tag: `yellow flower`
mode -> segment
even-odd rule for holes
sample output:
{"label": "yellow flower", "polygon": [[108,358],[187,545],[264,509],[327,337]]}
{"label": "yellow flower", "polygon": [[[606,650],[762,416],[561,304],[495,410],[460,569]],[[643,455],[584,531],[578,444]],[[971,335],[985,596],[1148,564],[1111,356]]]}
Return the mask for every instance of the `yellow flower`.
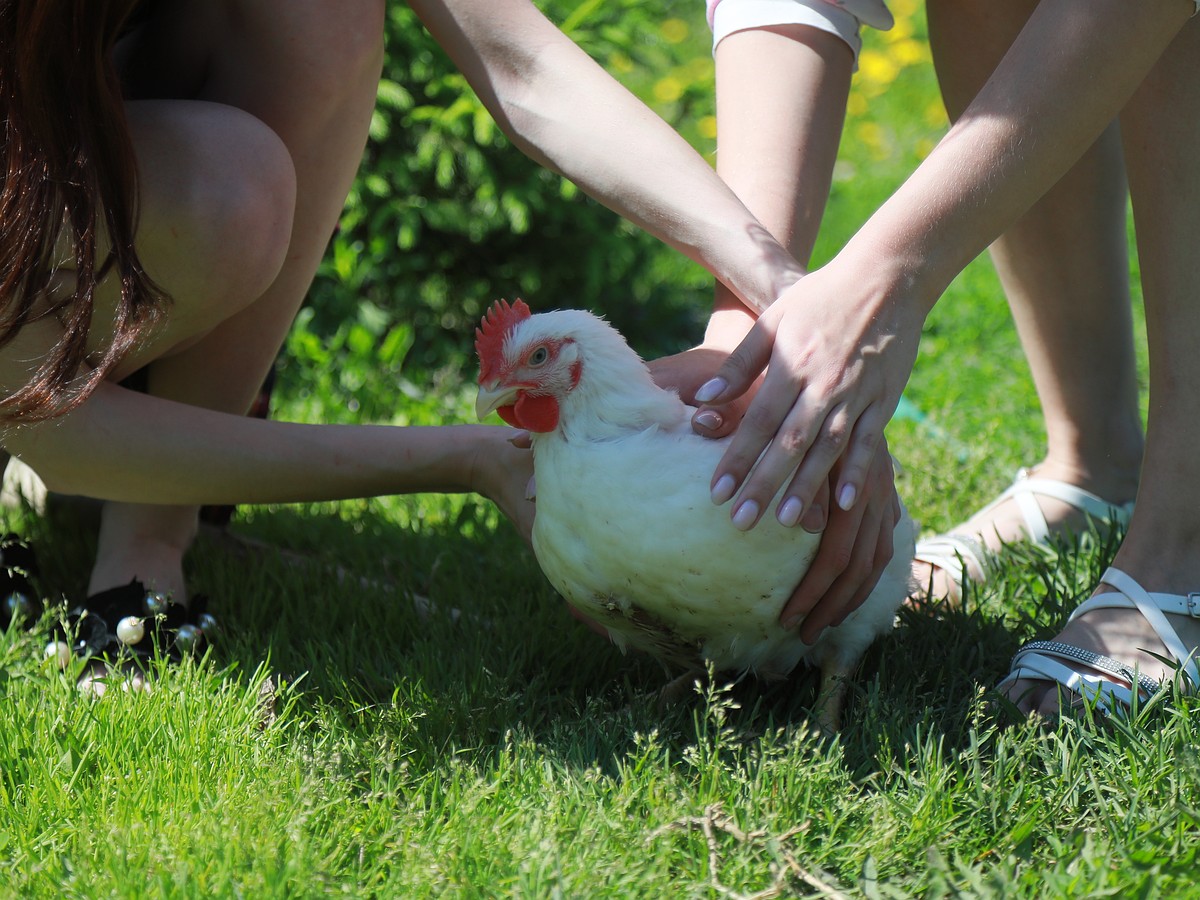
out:
{"label": "yellow flower", "polygon": [[860,92],[852,89],[847,100],[847,112],[850,117],[857,117],[865,114],[869,107],[866,97]]}
{"label": "yellow flower", "polygon": [[899,66],[890,57],[878,51],[868,49],[862,51],[859,58],[859,73],[862,79],[869,83],[873,83],[877,85],[886,85],[894,81],[899,72]]}
{"label": "yellow flower", "polygon": [[907,39],[893,43],[890,49],[890,57],[901,66],[909,66],[924,62],[929,59],[929,52],[926,44],[917,40]]}
{"label": "yellow flower", "polygon": [[884,141],[884,130],[878,123],[871,121],[865,121],[860,123],[855,130],[855,134],[860,141],[869,147],[875,148],[881,146]]}
{"label": "yellow flower", "polygon": [[678,79],[673,76],[666,76],[658,81],[654,86],[653,92],[656,99],[661,102],[672,102],[679,99],[683,93],[683,85]]}
{"label": "yellow flower", "polygon": [[927,124],[934,127],[945,127],[948,123],[948,118],[944,107],[941,101],[934,101],[928,104],[924,113],[924,119]]}
{"label": "yellow flower", "polygon": [[660,27],[660,33],[665,41],[669,43],[676,44],[681,42],[687,38],[689,31],[689,26],[684,20],[677,18],[670,18],[663,21]]}
{"label": "yellow flower", "polygon": [[917,13],[919,8],[919,0],[891,0],[889,6],[894,16],[897,21],[909,19]]}
{"label": "yellow flower", "polygon": [[700,118],[697,123],[697,128],[700,135],[708,139],[714,139],[717,135],[717,120],[715,116],[707,115]]}

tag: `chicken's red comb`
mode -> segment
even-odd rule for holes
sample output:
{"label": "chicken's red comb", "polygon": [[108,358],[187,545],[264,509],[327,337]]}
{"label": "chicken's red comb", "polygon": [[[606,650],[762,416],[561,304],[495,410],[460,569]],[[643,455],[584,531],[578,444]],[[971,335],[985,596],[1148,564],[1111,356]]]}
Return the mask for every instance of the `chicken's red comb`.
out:
{"label": "chicken's red comb", "polygon": [[485,314],[476,332],[475,349],[480,362],[480,370],[479,383],[482,384],[495,378],[503,358],[503,343],[506,335],[515,325],[531,317],[531,311],[521,298],[510,304],[504,300],[496,300]]}

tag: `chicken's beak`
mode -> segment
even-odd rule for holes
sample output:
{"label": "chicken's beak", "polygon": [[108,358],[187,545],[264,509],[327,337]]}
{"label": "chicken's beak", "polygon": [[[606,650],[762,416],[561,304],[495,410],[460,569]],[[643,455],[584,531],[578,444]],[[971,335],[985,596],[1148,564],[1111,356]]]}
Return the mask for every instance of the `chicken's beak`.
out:
{"label": "chicken's beak", "polygon": [[488,384],[480,385],[475,406],[477,417],[481,420],[492,412],[501,407],[515,402],[520,389],[516,387],[501,385],[498,380]]}

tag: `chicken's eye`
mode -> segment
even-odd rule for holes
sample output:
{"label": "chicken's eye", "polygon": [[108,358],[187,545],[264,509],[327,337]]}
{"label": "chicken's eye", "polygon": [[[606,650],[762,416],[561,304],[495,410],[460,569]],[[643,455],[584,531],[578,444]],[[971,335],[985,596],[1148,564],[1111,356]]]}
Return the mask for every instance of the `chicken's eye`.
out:
{"label": "chicken's eye", "polygon": [[540,346],[533,350],[528,359],[528,365],[533,366],[539,366],[543,364],[547,361],[549,354],[546,346]]}

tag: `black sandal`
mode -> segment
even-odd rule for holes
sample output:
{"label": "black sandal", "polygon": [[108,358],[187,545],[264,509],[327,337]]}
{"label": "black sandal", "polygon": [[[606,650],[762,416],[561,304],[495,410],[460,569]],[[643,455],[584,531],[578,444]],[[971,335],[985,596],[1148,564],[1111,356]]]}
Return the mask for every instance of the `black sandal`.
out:
{"label": "black sandal", "polygon": [[46,651],[47,657],[56,656],[63,667],[75,656],[147,661],[162,653],[175,663],[184,657],[200,655],[218,632],[217,620],[206,612],[207,599],[200,595],[193,598],[189,606],[174,602],[164,593],[147,589],[143,583],[135,579],[128,584],[97,593],[69,611],[65,622],[58,626]]}
{"label": "black sandal", "polygon": [[6,630],[15,622],[26,628],[31,627],[42,614],[43,608],[39,593],[32,585],[32,579],[37,578],[38,568],[34,549],[13,533],[0,536],[0,630]]}

